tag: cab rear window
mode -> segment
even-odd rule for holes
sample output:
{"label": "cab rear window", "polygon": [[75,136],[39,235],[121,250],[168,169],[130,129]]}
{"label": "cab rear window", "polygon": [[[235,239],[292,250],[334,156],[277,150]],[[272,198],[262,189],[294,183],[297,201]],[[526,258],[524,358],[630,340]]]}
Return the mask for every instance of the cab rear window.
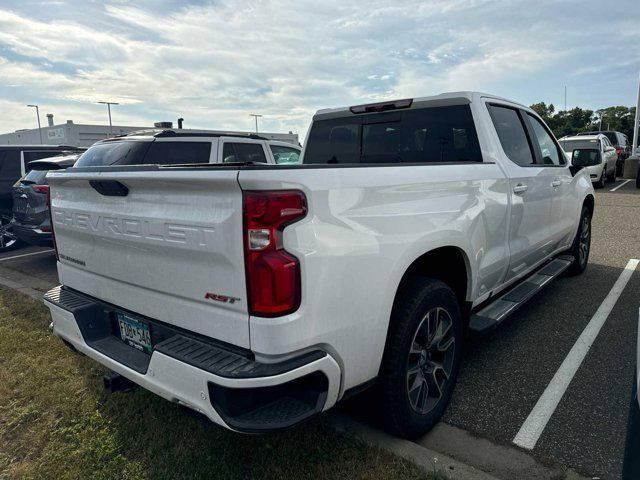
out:
{"label": "cab rear window", "polygon": [[354,115],[332,119],[314,121],[311,129],[303,162],[309,164],[399,163],[470,162],[483,162],[476,131],[470,109],[468,105],[416,109],[400,112]]}

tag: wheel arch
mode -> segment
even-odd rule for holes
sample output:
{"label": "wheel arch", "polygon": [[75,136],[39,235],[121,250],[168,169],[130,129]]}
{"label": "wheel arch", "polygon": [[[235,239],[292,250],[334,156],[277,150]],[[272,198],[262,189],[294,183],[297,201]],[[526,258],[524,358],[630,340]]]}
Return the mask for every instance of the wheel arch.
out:
{"label": "wheel arch", "polygon": [[467,254],[459,247],[451,245],[432,249],[419,256],[407,267],[398,284],[394,298],[394,303],[408,278],[418,277],[431,278],[441,281],[450,287],[456,295],[462,309],[467,301],[472,290],[471,273],[471,267]]}
{"label": "wheel arch", "polygon": [[583,206],[586,206],[589,210],[592,216],[593,216],[595,207],[595,200],[593,195],[592,194],[588,194],[585,198],[583,202]]}

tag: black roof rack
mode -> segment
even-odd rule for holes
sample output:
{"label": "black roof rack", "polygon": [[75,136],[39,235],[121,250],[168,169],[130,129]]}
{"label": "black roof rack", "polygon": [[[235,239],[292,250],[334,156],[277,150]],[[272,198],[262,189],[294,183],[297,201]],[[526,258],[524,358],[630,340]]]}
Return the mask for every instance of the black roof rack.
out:
{"label": "black roof rack", "polygon": [[170,129],[153,129],[149,130],[141,130],[129,132],[106,140],[112,140],[116,138],[124,138],[132,136],[152,136],[156,138],[179,137],[208,137],[212,138],[223,137],[229,137],[246,138],[260,140],[270,140],[267,138],[256,134],[250,133],[213,132],[183,131]]}

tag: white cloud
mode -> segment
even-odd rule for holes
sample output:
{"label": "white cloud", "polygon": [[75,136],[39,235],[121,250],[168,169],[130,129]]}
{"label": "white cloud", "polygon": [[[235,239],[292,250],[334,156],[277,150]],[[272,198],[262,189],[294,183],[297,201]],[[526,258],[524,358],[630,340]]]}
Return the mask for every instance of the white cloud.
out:
{"label": "white cloud", "polygon": [[[545,96],[578,70],[587,75],[606,75],[596,69],[603,59],[592,53],[619,26],[612,21],[603,26],[597,41],[591,33],[597,4],[574,8],[543,3],[535,7],[527,2],[503,3],[469,0],[412,1],[394,4],[378,0],[354,5],[332,0],[322,2],[246,1],[222,0],[211,4],[145,8],[126,3],[88,4],[78,1],[56,11],[66,16],[39,17],[39,9],[0,10],[0,98],[5,98],[0,124],[0,132],[32,125],[29,116],[17,111],[35,100],[78,116],[75,121],[95,120],[96,100],[113,100],[123,104],[113,110],[120,123],[147,123],[184,116],[187,126],[211,128],[252,129],[251,112],[263,113],[262,129],[304,132],[315,109],[395,97],[418,96],[460,89],[488,90],[500,94],[513,93],[519,101],[548,100]],[[637,68],[639,53],[626,53],[628,69]],[[627,44],[638,43],[639,35],[625,29]],[[573,28],[565,22],[570,14]]]}

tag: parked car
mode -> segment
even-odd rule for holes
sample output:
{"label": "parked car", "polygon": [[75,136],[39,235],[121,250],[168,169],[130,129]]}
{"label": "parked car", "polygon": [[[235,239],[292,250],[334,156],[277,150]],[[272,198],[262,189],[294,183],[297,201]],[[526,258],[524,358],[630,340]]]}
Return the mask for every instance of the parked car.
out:
{"label": "parked car", "polygon": [[452,395],[467,334],[490,331],[561,273],[580,274],[588,267],[594,191],[585,169],[570,165],[550,130],[533,110],[503,98],[472,92],[461,92],[320,111],[314,116],[300,165],[221,164],[195,168],[77,167],[49,174],[52,214],[61,284],[44,295],[52,316],[52,331],[69,345],[115,372],[104,380],[115,390],[130,380],[167,399],[201,412],[214,422],[239,432],[263,432],[289,428],[374,384],[382,418],[390,430],[409,439],[422,435],[440,419]]}
{"label": "parked car", "polygon": [[43,246],[53,246],[50,220],[47,201],[49,188],[46,176],[49,171],[64,169],[73,166],[80,154],[53,157],[34,161],[28,164],[29,171],[13,186],[13,233],[20,240],[29,244]]}
{"label": "parked car", "polygon": [[592,182],[599,188],[603,188],[607,180],[615,182],[617,155],[614,148],[606,136],[602,134],[584,135],[564,137],[558,141],[571,160],[573,164],[583,166],[589,173]]}
{"label": "parked car", "polygon": [[34,160],[50,157],[58,154],[78,152],[85,150],[74,147],[61,145],[0,145],[0,252],[7,251],[18,247],[21,243],[13,233],[11,224],[12,216],[12,203],[13,199],[12,190],[14,183],[22,177],[28,170],[28,164]]}
{"label": "parked car", "polygon": [[625,161],[631,154],[631,146],[626,134],[616,131],[594,131],[592,132],[585,132],[577,134],[579,135],[593,135],[602,134],[607,137],[616,151],[617,157],[616,176],[622,176],[623,174]]}
{"label": "parked car", "polygon": [[137,165],[168,165],[222,163],[265,163],[269,164],[294,163],[295,158],[299,158],[301,147],[286,142],[271,140],[252,134],[214,133],[202,131],[181,129],[175,130],[165,129],[132,132],[125,135],[96,142],[78,160],[77,167]]}

